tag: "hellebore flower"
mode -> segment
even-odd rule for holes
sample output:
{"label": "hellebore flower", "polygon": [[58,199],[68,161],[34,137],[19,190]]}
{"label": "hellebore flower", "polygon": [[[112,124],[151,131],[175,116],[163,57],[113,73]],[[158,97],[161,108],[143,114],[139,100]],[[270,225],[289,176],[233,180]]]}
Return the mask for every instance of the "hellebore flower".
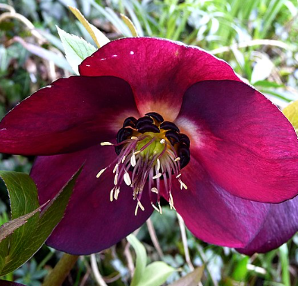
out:
{"label": "hellebore flower", "polygon": [[[34,164],[31,174],[37,185],[41,204],[53,197],[83,163],[84,167],[78,179],[64,217],[48,240],[48,245],[60,250],[75,254],[89,254],[109,247],[142,225],[155,209],[161,213],[160,200],[162,196],[182,216],[188,228],[199,238],[209,243],[238,248],[242,252],[266,251],[281,244],[297,230],[297,222],[292,221],[292,216],[297,217],[295,199],[285,203],[277,204],[294,197],[298,192],[298,141],[293,127],[278,109],[260,93],[240,80],[227,63],[214,57],[201,49],[166,40],[150,38],[128,38],[110,42],[84,61],[79,68],[81,75],[59,80],[38,91],[15,107],[0,123],[0,152],[38,156]],[[286,226],[268,248],[267,243],[276,227],[280,227],[281,219]]]}

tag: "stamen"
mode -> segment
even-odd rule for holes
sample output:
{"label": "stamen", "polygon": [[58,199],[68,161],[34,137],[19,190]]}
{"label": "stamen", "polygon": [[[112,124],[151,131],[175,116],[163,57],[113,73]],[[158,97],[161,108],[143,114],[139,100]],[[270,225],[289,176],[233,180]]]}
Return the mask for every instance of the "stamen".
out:
{"label": "stamen", "polygon": [[131,157],[131,166],[134,167],[135,167],[136,163],[136,157],[134,152]]}
{"label": "stamen", "polygon": [[118,168],[119,164],[117,163],[114,168],[113,171],[114,174]]}
{"label": "stamen", "polygon": [[118,173],[116,172],[114,179],[114,185],[117,185],[118,179]]}
{"label": "stamen", "polygon": [[100,145],[103,146],[110,146],[115,145],[113,143],[109,142],[101,142]]}
{"label": "stamen", "polygon": [[156,171],[158,172],[160,170],[161,164],[159,159],[157,159],[157,164]]}
{"label": "stamen", "polygon": [[156,207],[154,203],[151,203],[152,207],[158,212],[161,214],[160,211],[160,209]]}
{"label": "stamen", "polygon": [[155,177],[154,175],[152,179],[157,179],[161,177],[162,175],[162,173],[159,173],[155,175]]}
{"label": "stamen", "polygon": [[124,176],[124,180],[126,184],[126,185],[130,186],[131,184],[131,180],[128,172],[126,170]]}
{"label": "stamen", "polygon": [[120,187],[117,187],[115,190],[114,195],[114,199],[117,200],[120,192]]}
{"label": "stamen", "polygon": [[113,199],[113,195],[115,187],[110,191],[110,200],[112,203]]}
{"label": "stamen", "polygon": [[101,170],[100,170],[96,176],[96,178],[99,178],[104,172],[107,168],[108,167],[105,168]]}
{"label": "stamen", "polygon": [[162,209],[159,201],[158,200],[158,205],[160,214],[162,214]]}
{"label": "stamen", "polygon": [[171,193],[169,193],[169,201],[170,209],[176,209],[174,207],[174,203],[173,198]]}
{"label": "stamen", "polygon": [[180,187],[181,191],[183,188],[187,190],[188,189],[185,183],[183,183],[181,179],[178,179],[178,180],[180,183]]}
{"label": "stamen", "polygon": [[138,199],[137,205],[135,211],[135,215],[136,217],[137,213],[139,206],[141,210],[144,211],[144,208],[140,201]]}
{"label": "stamen", "polygon": [[162,208],[160,204],[161,195],[159,191],[162,188],[166,197],[168,198],[170,208],[175,210],[172,192],[172,180],[176,178],[180,184],[180,190],[187,189],[186,185],[181,179],[181,169],[185,167],[190,160],[190,141],[187,136],[181,133],[178,127],[173,123],[164,120],[161,115],[151,112],[140,118],[138,120],[131,116],[125,120],[122,128],[118,131],[115,144],[108,142],[100,142],[101,146],[114,146],[117,157],[105,168],[99,171],[96,177],[98,178],[109,168],[113,169],[114,179],[114,186],[110,192],[110,201],[117,200],[120,192],[120,187],[123,183],[132,188],[133,199],[137,201],[135,212],[136,216],[139,208],[144,211],[141,201],[144,188],[147,186],[149,193],[149,198],[153,208],[162,215]]}

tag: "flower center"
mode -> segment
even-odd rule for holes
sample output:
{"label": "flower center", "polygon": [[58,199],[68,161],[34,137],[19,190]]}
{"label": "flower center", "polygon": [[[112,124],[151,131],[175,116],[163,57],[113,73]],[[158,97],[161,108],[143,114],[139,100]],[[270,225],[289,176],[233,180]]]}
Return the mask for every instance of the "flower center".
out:
{"label": "flower center", "polygon": [[[137,204],[135,214],[137,214],[138,208],[144,209],[140,201],[146,184],[148,184],[149,195],[152,207],[162,214],[160,203],[160,189],[162,184],[171,208],[175,208],[172,196],[172,177],[178,180],[181,189],[187,189],[187,186],[182,182],[180,170],[186,166],[190,160],[190,139],[184,134],[180,133],[179,128],[173,123],[165,120],[159,113],[151,112],[138,119],[133,117],[129,117],[124,120],[123,127],[117,132],[117,143],[113,144],[109,142],[102,142],[101,146],[114,146],[117,157],[110,165],[103,169],[96,175],[98,179],[106,169],[113,166],[114,180],[114,186],[110,193],[110,201],[117,200],[122,182],[131,187],[133,191],[133,199],[137,200]],[[157,206],[153,194],[153,193],[157,193]]]}

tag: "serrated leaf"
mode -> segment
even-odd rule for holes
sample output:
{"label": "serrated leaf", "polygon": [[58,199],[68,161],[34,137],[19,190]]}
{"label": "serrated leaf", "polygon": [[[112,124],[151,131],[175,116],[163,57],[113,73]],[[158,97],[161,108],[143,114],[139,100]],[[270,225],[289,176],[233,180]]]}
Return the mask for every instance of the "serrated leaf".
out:
{"label": "serrated leaf", "polygon": [[[0,171],[0,176],[4,182],[6,186],[9,196],[10,200],[11,218],[12,221],[16,219],[26,215],[39,209],[40,207],[38,200],[37,190],[35,184],[32,180],[29,175],[23,173],[8,171]],[[34,215],[28,222],[26,227],[19,227],[28,220],[25,219],[24,223],[20,224],[16,229],[13,236],[10,239],[10,244],[16,245],[19,244],[22,239],[22,237],[27,235],[31,232],[31,228],[37,223],[39,215]],[[22,219],[19,220],[14,223],[21,223]],[[13,224],[16,226],[18,224]]]}
{"label": "serrated leaf", "polygon": [[85,28],[88,32],[96,44],[98,48],[99,48],[108,43],[109,41],[109,39],[99,30],[93,25],[88,22],[78,9],[73,7],[69,7],[69,8],[71,11],[77,18],[80,22]]}
{"label": "serrated leaf", "polygon": [[136,253],[136,265],[134,275],[131,284],[131,286],[137,286],[145,270],[147,262],[147,256],[145,248],[134,235],[133,236],[132,234],[127,237],[128,242],[131,244],[134,249]]}
{"label": "serrated leaf", "polygon": [[202,278],[204,270],[204,266],[202,266],[197,268],[183,277],[168,286],[189,286],[198,285]]}
{"label": "serrated leaf", "polygon": [[167,278],[174,272],[177,271],[172,267],[171,267],[164,262],[160,261],[158,261],[150,264],[146,267],[139,282],[138,282],[137,286],[159,286],[166,282]]}
{"label": "serrated leaf", "polygon": [[25,215],[8,222],[4,224],[0,227],[0,242],[1,242],[10,235],[17,229],[24,225],[28,220],[30,218],[39,211],[39,208],[34,211]]}
{"label": "serrated leaf", "polygon": [[79,74],[78,67],[84,59],[88,57],[93,54],[96,50],[96,48],[87,42],[83,39],[75,35],[70,34],[61,29],[57,26],[56,27],[57,29],[65,51],[66,58],[73,70],[76,74]]}
{"label": "serrated leaf", "polygon": [[[0,276],[4,275],[14,270],[20,266],[33,256],[35,252],[39,249],[49,236],[53,230],[63,217],[65,209],[68,203],[76,179],[80,173],[80,169],[70,180],[66,185],[44,209],[35,221],[34,226],[31,222],[29,230],[27,227],[29,222],[20,227],[24,229],[21,237],[18,233],[18,239],[14,238],[16,231],[6,238],[5,241],[9,240],[9,250],[4,260],[5,264],[3,268],[0,272]],[[5,253],[5,249],[2,248],[8,245],[0,243],[0,254]],[[11,189],[11,186],[7,184],[7,179],[6,181],[7,186]],[[9,182],[15,184],[16,181]],[[22,184],[22,180],[18,181]]]}
{"label": "serrated leaf", "polygon": [[298,101],[295,101],[291,103],[282,110],[283,113],[291,123],[293,126],[297,134],[298,132]]}

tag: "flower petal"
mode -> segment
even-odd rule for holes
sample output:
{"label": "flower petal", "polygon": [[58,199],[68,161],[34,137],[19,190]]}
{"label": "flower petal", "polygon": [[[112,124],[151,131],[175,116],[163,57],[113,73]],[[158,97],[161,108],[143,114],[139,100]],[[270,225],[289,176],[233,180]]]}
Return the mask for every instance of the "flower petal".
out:
{"label": "flower petal", "polygon": [[0,286],[25,286],[25,285],[18,283],[9,281],[1,280],[0,281]]}
{"label": "flower petal", "polygon": [[271,204],[270,209],[262,227],[259,232],[256,236],[245,248],[236,249],[241,253],[249,255],[253,255],[255,253],[264,253],[276,248],[280,246],[284,243],[288,241],[298,230],[298,196],[293,199],[279,204]]}
{"label": "flower petal", "polygon": [[51,85],[38,91],[26,99],[18,105],[10,112],[4,118],[0,124],[0,153],[8,153],[30,155],[47,155],[75,151],[116,137],[117,131],[122,127],[123,121],[127,116],[139,116],[135,106],[134,98],[130,87],[124,80],[113,77],[69,77],[71,78],[57,80]]}
{"label": "flower petal", "polygon": [[232,81],[205,81],[194,85],[186,92],[182,108],[176,123],[182,131],[190,137],[191,143],[191,156],[196,158],[204,167],[217,185],[236,196],[262,202],[280,202],[294,197],[298,191],[298,143],[296,134],[292,126],[280,111],[260,93],[244,83]]}
{"label": "flower petal", "polygon": [[248,244],[259,230],[264,220],[269,209],[268,205],[250,201],[231,195],[214,182],[212,180],[204,170],[200,163],[193,158],[187,167],[183,170],[181,178],[188,188],[187,190],[181,190],[177,187],[173,189],[173,195],[174,205],[178,213],[181,215],[190,231],[196,236],[206,242],[218,245],[232,247],[242,247]]}
{"label": "flower petal", "polygon": [[224,79],[239,80],[230,66],[225,62],[196,47],[186,46],[182,44],[163,39],[151,38],[128,38],[110,42],[84,61],[79,68],[81,75],[92,76],[107,75],[116,76],[125,80],[131,85],[135,96],[138,109],[142,115],[150,111],[154,111],[163,115],[166,120],[174,121],[179,112],[183,96],[188,87],[197,82],[207,80],[219,80]]}
{"label": "flower petal", "polygon": [[33,167],[31,175],[36,183],[38,188],[40,204],[54,197],[55,195],[83,163],[85,162],[82,172],[78,178],[72,195],[64,217],[55,229],[47,242],[48,245],[62,251],[74,254],[79,254],[84,255],[98,252],[111,246],[116,243],[143,224],[152,213],[152,208],[148,196],[148,192],[144,192],[142,199],[142,203],[145,209],[144,211],[139,209],[137,215],[135,216],[136,201],[133,200],[131,188],[123,184],[117,201],[110,202],[110,192],[113,187],[114,178],[112,173],[113,167],[107,170],[97,179],[96,174],[110,163],[115,153],[114,148],[107,146],[103,147],[99,146],[92,147],[75,153],[52,156],[38,157]]}

